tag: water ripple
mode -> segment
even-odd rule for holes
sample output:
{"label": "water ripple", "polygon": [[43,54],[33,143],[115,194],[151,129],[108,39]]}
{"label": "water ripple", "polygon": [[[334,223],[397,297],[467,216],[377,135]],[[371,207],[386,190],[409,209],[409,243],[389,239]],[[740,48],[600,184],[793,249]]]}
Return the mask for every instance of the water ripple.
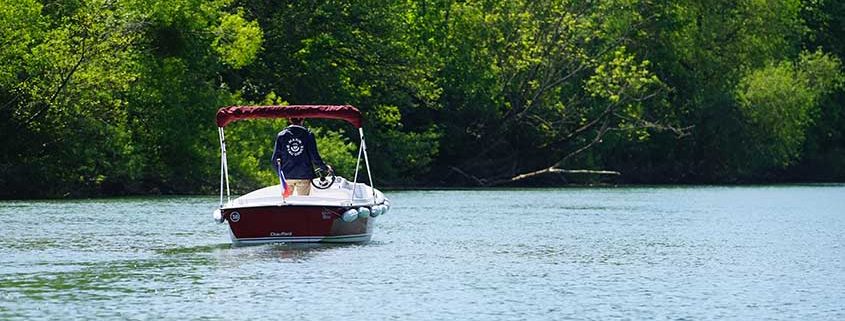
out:
{"label": "water ripple", "polygon": [[608,320],[655,319],[690,320],[710,319],[845,320],[845,246],[845,186],[828,185],[779,187],[625,188],[391,192],[394,210],[378,219],[374,241],[364,245],[300,245],[276,244],[235,248],[228,241],[226,226],[211,223],[210,212],[216,202],[215,197],[170,197],[61,201],[1,201],[0,250],[0,320],[81,319],[148,320],[152,319],[251,320],[262,318],[306,320],[364,319],[423,320]]}

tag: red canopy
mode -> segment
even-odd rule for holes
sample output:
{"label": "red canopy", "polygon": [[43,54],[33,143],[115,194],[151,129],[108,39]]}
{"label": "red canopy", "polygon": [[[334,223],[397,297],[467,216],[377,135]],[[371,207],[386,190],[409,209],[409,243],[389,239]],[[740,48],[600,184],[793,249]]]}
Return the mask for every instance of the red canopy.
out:
{"label": "red canopy", "polygon": [[235,120],[266,118],[317,118],[345,120],[358,128],[362,128],[362,118],[358,109],[350,105],[291,105],[289,106],[232,106],[219,109],[216,116],[216,122],[219,127],[224,127]]}

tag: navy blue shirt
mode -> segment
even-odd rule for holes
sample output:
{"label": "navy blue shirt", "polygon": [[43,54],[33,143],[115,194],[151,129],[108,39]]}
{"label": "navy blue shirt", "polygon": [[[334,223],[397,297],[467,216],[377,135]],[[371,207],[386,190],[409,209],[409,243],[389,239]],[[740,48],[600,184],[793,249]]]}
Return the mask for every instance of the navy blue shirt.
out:
{"label": "navy blue shirt", "polygon": [[311,179],[315,177],[314,170],[314,164],[324,170],[327,170],[327,166],[320,157],[314,136],[309,130],[304,127],[296,125],[290,125],[278,134],[275,143],[274,152],[271,159],[272,167],[278,171],[276,159],[280,158],[283,172],[286,179]]}

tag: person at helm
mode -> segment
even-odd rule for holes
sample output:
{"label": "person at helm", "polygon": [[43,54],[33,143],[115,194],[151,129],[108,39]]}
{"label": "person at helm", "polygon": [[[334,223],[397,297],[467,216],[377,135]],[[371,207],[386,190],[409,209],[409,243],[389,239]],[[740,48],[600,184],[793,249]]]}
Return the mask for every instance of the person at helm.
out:
{"label": "person at helm", "polygon": [[271,159],[272,166],[278,173],[279,169],[278,167],[281,163],[281,169],[287,182],[293,189],[293,194],[305,196],[310,195],[311,185],[311,179],[316,177],[314,170],[315,165],[325,171],[331,171],[331,167],[326,164],[322,159],[318,151],[315,138],[312,132],[303,125],[303,118],[290,118],[288,127],[279,132],[275,140],[274,152]]}

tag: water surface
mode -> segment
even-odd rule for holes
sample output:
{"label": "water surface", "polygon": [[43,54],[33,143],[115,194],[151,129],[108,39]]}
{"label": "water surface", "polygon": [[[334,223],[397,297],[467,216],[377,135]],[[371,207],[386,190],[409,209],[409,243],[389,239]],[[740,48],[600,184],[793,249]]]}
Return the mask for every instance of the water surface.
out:
{"label": "water surface", "polygon": [[210,214],[217,201],[215,197],[163,197],[60,201],[0,201],[0,320],[79,319],[160,320],[255,320],[261,318],[304,320],[601,320],[626,319],[845,320],[845,185],[818,186],[633,188],[584,188],[513,190],[387,192],[395,207],[388,215],[378,218],[373,241],[365,245],[307,246],[274,245],[230,247],[227,226],[213,223]]}

